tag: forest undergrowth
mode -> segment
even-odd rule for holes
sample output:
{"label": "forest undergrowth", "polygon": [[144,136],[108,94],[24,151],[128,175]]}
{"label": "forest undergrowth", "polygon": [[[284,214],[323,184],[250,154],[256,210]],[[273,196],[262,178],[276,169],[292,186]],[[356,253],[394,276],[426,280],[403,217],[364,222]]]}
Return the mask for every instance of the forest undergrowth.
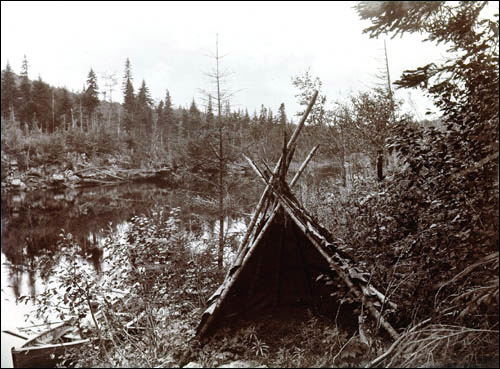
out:
{"label": "forest undergrowth", "polygon": [[[68,263],[66,271],[59,279],[57,289],[48,289],[36,299],[40,318],[44,317],[48,306],[59,300],[58,306],[68,307],[58,311],[62,314],[84,316],[89,312],[89,299],[100,301],[108,318],[97,327],[86,328],[87,337],[93,338],[90,343],[73,352],[68,352],[60,366],[75,365],[79,367],[111,366],[116,367],[178,367],[194,361],[206,367],[214,367],[236,360],[272,367],[350,367],[368,364],[370,358],[382,353],[386,344],[383,339],[365,344],[357,331],[356,319],[348,322],[337,316],[318,315],[314,308],[293,310],[286,314],[280,311],[276,314],[269,313],[256,319],[243,320],[236,326],[223,328],[203,343],[195,339],[195,331],[208,298],[218,286],[222,278],[214,261],[216,239],[202,246],[191,247],[193,239],[179,225],[177,209],[157,207],[147,216],[138,216],[131,219],[129,228],[120,236],[110,232],[105,247],[103,269],[111,272],[89,273],[90,265],[74,263],[80,248],[68,234],[61,233],[60,242],[62,252],[60,263]],[[120,320],[123,315],[142,316],[140,335],[135,335],[126,330]],[[109,305],[109,296],[116,290],[127,291],[126,297],[117,305]],[[40,264],[52,262],[49,257]],[[67,291],[62,296],[60,290]]]}
{"label": "forest undergrowth", "polygon": [[[408,179],[399,171],[390,173],[382,184],[374,180],[356,180],[351,188],[334,187],[325,183],[323,191],[315,191],[307,198],[308,207],[337,238],[348,252],[352,254],[363,268],[371,273],[372,280],[392,302],[397,304],[397,314],[388,314],[389,319],[401,332],[401,337],[390,350],[390,355],[373,363],[390,367],[453,366],[489,366],[498,364],[498,230],[495,234],[495,223],[498,219],[484,207],[482,228],[490,237],[482,237],[470,221],[457,222],[456,220],[477,217],[477,212],[473,207],[470,213],[459,210],[454,196],[441,196],[428,192],[413,193],[406,191]],[[493,210],[496,205],[493,201],[490,205]]]}
{"label": "forest undergrowth", "polygon": [[[195,337],[195,331],[208,298],[222,280],[215,261],[216,240],[207,241],[202,250],[190,248],[193,240],[179,225],[175,209],[157,207],[147,216],[138,216],[131,219],[130,226],[120,238],[111,232],[105,247],[105,265],[114,273],[98,275],[85,272],[85,266],[75,266],[60,278],[61,289],[67,292],[61,297],[54,291],[40,297],[39,306],[46,306],[47,298],[57,296],[79,315],[88,313],[87,297],[104,301],[110,290],[126,290],[127,297],[120,306],[107,309],[109,319],[97,329],[91,329],[87,335],[106,341],[106,345],[91,343],[78,352],[68,353],[78,367],[99,366],[128,367],[178,367],[194,361],[206,367],[214,367],[236,360],[240,360],[270,367],[343,367],[382,366],[386,367],[495,366],[498,361],[498,256],[490,252],[467,268],[448,270],[441,265],[450,262],[450,255],[439,260],[439,253],[432,262],[442,266],[442,274],[430,274],[423,253],[414,250],[416,237],[427,237],[426,246],[436,242],[431,222],[426,233],[401,228],[393,208],[402,199],[391,196],[391,184],[368,179],[355,182],[350,188],[323,183],[330,191],[311,191],[305,204],[357,260],[361,267],[370,272],[374,284],[398,306],[396,313],[387,312],[386,316],[402,336],[394,343],[369,319],[362,333],[355,314],[350,321],[344,316],[319,314],[313,308],[287,314],[265,315],[256,320],[243,321],[236,326],[223,328],[202,344]],[[141,335],[124,333],[123,325],[113,324],[123,312],[137,316],[143,314]],[[70,238],[61,233],[61,243],[68,261],[74,260],[78,247]]]}
{"label": "forest undergrowth", "polygon": [[[222,278],[214,261],[216,239],[192,248],[194,239],[179,226],[178,209],[170,209],[157,206],[148,216],[138,216],[131,219],[129,227],[120,235],[110,232],[105,245],[103,269],[108,272],[92,273],[90,265],[73,262],[79,256],[79,247],[69,234],[61,233],[59,263],[68,266],[58,280],[57,288],[49,288],[37,297],[38,317],[45,318],[48,307],[57,305],[61,320],[70,315],[83,316],[89,314],[90,300],[99,301],[108,318],[97,327],[85,327],[85,333],[92,341],[77,350],[68,353],[60,366],[95,367],[178,367],[194,361],[206,367],[215,367],[234,360],[241,360],[271,367],[357,366],[367,362],[367,358],[383,351],[383,345],[377,341],[367,345],[361,342],[355,326],[346,326],[343,321],[315,314],[311,309],[293,311],[289,314],[268,314],[256,320],[244,320],[237,326],[222,329],[202,344],[195,337],[195,331],[208,298],[218,286]],[[125,328],[121,317],[125,314],[131,316],[140,316],[140,334],[133,334]],[[111,304],[109,297],[114,291],[127,291],[126,296],[117,304]],[[40,260],[41,265],[52,263],[51,256]],[[66,291],[62,295],[57,291]]]}

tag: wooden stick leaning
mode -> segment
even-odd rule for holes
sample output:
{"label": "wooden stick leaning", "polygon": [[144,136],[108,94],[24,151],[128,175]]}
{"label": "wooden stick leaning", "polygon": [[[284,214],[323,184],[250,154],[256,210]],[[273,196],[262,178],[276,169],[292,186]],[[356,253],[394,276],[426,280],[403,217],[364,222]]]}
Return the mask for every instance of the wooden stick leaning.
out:
{"label": "wooden stick leaning", "polygon": [[[318,143],[311,151],[302,164],[290,183],[289,188],[293,187],[294,185],[298,180],[310,161],[317,150],[319,148],[319,144]],[[243,155],[245,158],[253,168],[255,170],[260,170],[256,167],[255,167],[253,162],[250,158],[245,155]],[[272,220],[277,212],[274,208],[270,219]],[[241,244],[237,254],[239,256],[242,249],[242,248]],[[271,183],[273,177],[272,175],[269,179],[269,183]],[[243,246],[243,241],[242,244]]]}
{"label": "wooden stick leaning", "polygon": [[[237,254],[238,255],[243,251],[253,230],[256,223],[258,217],[262,209],[266,199],[270,190],[270,186],[266,186],[264,191],[255,210],[246,232],[243,239],[240,244]],[[296,141],[315,102],[319,91],[315,91],[307,108],[302,118],[291,137],[286,147],[287,153],[294,150]],[[280,157],[272,173],[271,182],[278,173],[282,160],[286,160],[286,158]]]}
{"label": "wooden stick leaning", "polygon": [[319,144],[314,147],[306,158],[297,172],[290,183],[290,186],[288,187],[292,188],[299,178],[305,169],[309,162],[312,158],[315,153],[319,147]]}

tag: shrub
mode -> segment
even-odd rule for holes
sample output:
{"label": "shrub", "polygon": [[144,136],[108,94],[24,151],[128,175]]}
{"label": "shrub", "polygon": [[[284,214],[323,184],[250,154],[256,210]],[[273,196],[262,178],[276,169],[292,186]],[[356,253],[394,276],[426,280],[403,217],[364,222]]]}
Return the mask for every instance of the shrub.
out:
{"label": "shrub", "polygon": [[[77,352],[69,352],[66,359],[71,360],[77,359],[79,366],[149,366],[160,365],[162,358],[168,353],[184,353],[186,344],[192,337],[207,296],[212,292],[217,282],[216,266],[210,250],[202,251],[189,248],[190,240],[180,224],[178,209],[170,209],[157,206],[152,210],[150,216],[136,216],[131,219],[121,235],[110,232],[105,241],[103,262],[106,273],[97,273],[93,271],[90,263],[82,259],[84,252],[70,234],[61,233],[59,240],[61,271],[56,284],[37,296],[37,317],[44,318],[49,311],[56,312],[62,320],[74,315],[80,319],[89,314],[91,301],[99,301],[107,317],[99,326],[83,331],[90,338],[98,338],[97,344],[93,341]],[[140,324],[144,329],[137,338],[124,332],[122,313],[143,317]],[[52,264],[52,258],[48,255],[39,258],[41,269]],[[118,303],[111,303],[118,290],[126,292],[125,298],[115,299]],[[99,344],[104,338],[109,344]],[[25,295],[21,300],[28,299]]]}

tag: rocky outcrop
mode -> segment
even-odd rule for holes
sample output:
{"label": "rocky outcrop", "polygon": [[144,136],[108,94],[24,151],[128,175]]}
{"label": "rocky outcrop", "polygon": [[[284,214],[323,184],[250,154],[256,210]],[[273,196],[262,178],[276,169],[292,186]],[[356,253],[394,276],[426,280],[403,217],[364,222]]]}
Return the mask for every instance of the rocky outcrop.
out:
{"label": "rocky outcrop", "polygon": [[6,155],[2,155],[2,192],[11,192],[39,190],[61,188],[72,188],[108,184],[117,184],[127,182],[151,180],[167,182],[170,184],[175,184],[176,178],[173,172],[172,168],[165,167],[161,168],[141,168],[133,169],[120,167],[117,163],[110,161],[101,166],[92,165],[94,163],[87,162],[85,158],[68,163],[60,163],[56,164],[50,163],[44,164],[24,170],[20,170],[17,160],[13,159],[9,159]]}

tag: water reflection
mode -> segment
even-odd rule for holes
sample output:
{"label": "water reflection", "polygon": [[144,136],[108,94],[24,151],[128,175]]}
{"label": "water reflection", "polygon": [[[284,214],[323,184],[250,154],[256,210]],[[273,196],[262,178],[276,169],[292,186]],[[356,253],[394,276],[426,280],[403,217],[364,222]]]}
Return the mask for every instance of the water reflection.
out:
{"label": "water reflection", "polygon": [[[105,235],[105,231],[116,231],[116,227],[129,219],[134,215],[142,214],[149,215],[152,207],[156,204],[181,208],[180,221],[186,231],[199,236],[208,233],[216,233],[218,227],[215,203],[201,192],[177,190],[150,183],[142,183],[84,189],[69,189],[57,192],[49,191],[6,195],[2,194],[1,221],[2,252],[5,257],[5,263],[2,268],[8,267],[9,283],[16,298],[21,295],[20,286],[23,276],[27,276],[31,296],[36,293],[36,278],[47,280],[54,272],[59,260],[58,247],[61,230],[72,235],[74,241],[79,245],[81,257],[90,261],[98,272],[101,267],[100,262],[101,250],[99,245]],[[239,219],[250,210],[260,189],[249,187],[243,190],[239,188],[228,203],[237,204],[227,215],[229,220]],[[42,256],[48,256],[51,261],[47,270],[38,270],[36,260]]]}

